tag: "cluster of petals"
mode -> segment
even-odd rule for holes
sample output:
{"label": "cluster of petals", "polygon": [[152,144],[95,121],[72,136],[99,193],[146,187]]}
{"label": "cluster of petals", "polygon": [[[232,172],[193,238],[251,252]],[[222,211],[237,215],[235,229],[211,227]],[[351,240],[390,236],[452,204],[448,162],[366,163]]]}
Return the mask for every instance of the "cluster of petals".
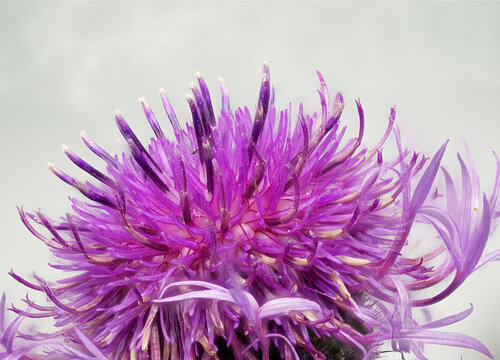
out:
{"label": "cluster of petals", "polygon": [[[373,148],[363,146],[364,112],[359,99],[355,102],[359,118],[359,132],[355,138],[345,139],[346,127],[339,122],[345,105],[341,93],[332,98],[320,73],[320,111],[308,116],[302,106],[276,111],[269,69],[265,63],[256,109],[232,109],[225,83],[220,79],[222,107],[216,117],[206,82],[198,75],[187,99],[193,122],[181,126],[163,89],[159,91],[174,137],[167,138],[151,108],[142,97],[140,103],[155,135],[147,146],[142,144],[119,111],[115,112],[116,123],[131,151],[113,157],[82,132],[83,143],[102,160],[106,170],[101,172],[63,145],[67,158],[93,178],[93,182],[77,179],[48,164],[53,173],[80,192],[87,199],[71,198],[72,212],[53,220],[41,212],[29,213],[19,208],[20,219],[31,233],[47,245],[57,261],[51,265],[66,276],[51,283],[35,275],[31,278],[11,272],[12,277],[32,290],[43,293],[48,302],[42,305],[25,297],[26,308],[11,307],[18,317],[6,326],[3,313],[5,297],[0,305],[0,359],[110,359],[117,360],[234,359],[238,360],[301,359],[376,359],[384,345],[424,360],[424,343],[472,348],[492,358],[485,346],[470,336],[436,330],[469,316],[473,306],[461,313],[421,324],[413,314],[446,298],[483,264],[500,259],[500,251],[482,254],[499,218],[500,162],[492,193],[483,194],[468,151],[464,161],[458,154],[461,181],[456,182],[441,164],[447,141],[430,157],[404,148],[395,123],[395,108],[391,109],[385,133]],[[24,318],[51,318],[54,322],[54,333],[23,333],[19,327]],[[394,136],[397,155],[388,160],[381,153],[387,138]],[[418,245],[426,242],[429,247],[420,250]],[[424,236],[419,226],[429,229]],[[425,241],[430,230],[435,236]]]}

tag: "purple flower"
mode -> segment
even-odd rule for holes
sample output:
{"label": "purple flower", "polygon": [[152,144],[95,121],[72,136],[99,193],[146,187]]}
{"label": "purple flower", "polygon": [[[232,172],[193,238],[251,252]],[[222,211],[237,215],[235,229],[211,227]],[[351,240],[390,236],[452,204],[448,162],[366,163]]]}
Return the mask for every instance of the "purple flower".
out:
{"label": "purple flower", "polygon": [[[377,357],[383,343],[390,342],[394,351],[411,352],[423,360],[423,343],[468,347],[491,357],[486,347],[472,337],[433,330],[465,318],[473,309],[420,325],[411,314],[450,295],[471,273],[489,261],[500,259],[500,251],[483,256],[484,245],[498,221],[497,199],[500,186],[500,162],[493,192],[489,197],[482,193],[469,156],[466,163],[458,156],[462,179],[459,189],[441,163],[447,142],[430,158],[403,148],[398,130],[394,128],[395,108],[391,110],[385,134],[374,148],[363,147],[364,113],[359,99],[356,103],[359,119],[359,134],[355,139],[344,140],[345,129],[339,122],[345,103],[340,93],[332,99],[319,72],[321,112],[307,115],[301,106],[276,112],[269,68],[265,63],[256,110],[231,108],[225,83],[221,80],[222,109],[216,117],[207,85],[199,75],[187,98],[193,121],[182,128],[163,90],[159,91],[176,140],[168,140],[144,98],[139,99],[155,135],[147,147],[140,142],[119,111],[114,113],[118,127],[130,148],[130,154],[111,156],[83,133],[81,137],[90,150],[106,163],[106,174],[99,171],[64,146],[63,150],[72,162],[96,179],[92,182],[77,179],[48,164],[55,175],[82,193],[88,200],[71,199],[73,212],[55,220],[39,212],[32,214],[19,209],[20,217],[30,232],[45,243],[60,262],[51,266],[64,271],[65,277],[54,283],[36,277],[30,280],[11,272],[14,278],[31,289],[45,293],[48,304],[40,305],[26,298],[27,310],[11,307],[20,316],[5,331],[3,327],[1,359],[58,359],[265,359],[365,359]],[[56,331],[51,334],[15,334],[22,318],[54,318]],[[430,251],[406,250],[423,240],[413,226],[418,223],[434,230]],[[389,161],[382,156],[382,148],[393,131],[399,154]],[[433,289],[451,276],[451,284],[443,290]],[[431,288],[429,297],[418,297],[418,290]],[[443,184],[436,180],[441,172]]]}

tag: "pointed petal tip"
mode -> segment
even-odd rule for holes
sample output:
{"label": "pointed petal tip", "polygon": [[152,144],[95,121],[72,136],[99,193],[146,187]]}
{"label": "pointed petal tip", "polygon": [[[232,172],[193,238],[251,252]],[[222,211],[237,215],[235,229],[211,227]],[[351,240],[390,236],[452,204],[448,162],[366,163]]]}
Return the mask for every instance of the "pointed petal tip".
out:
{"label": "pointed petal tip", "polygon": [[128,125],[126,121],[123,116],[122,112],[121,111],[117,109],[118,110],[115,110],[113,114],[116,122],[119,128],[119,129],[128,128]]}
{"label": "pointed petal tip", "polygon": [[65,144],[62,144],[61,149],[63,153],[66,153],[70,151],[69,147]]}
{"label": "pointed petal tip", "polygon": [[447,139],[441,146],[437,152],[436,154],[441,154],[438,156],[442,157],[446,149],[448,144],[449,144],[450,139]]}
{"label": "pointed petal tip", "polygon": [[324,78],[319,70],[316,70],[317,75],[321,83],[324,84],[325,82]]}
{"label": "pointed petal tip", "polygon": [[269,69],[270,65],[268,61],[266,61],[268,60],[264,61],[263,65],[263,69],[264,73],[267,73],[265,74],[269,75]]}
{"label": "pointed petal tip", "polygon": [[80,137],[83,138],[87,138],[88,137],[85,131],[83,129],[80,133]]}
{"label": "pointed petal tip", "polygon": [[395,120],[396,114],[396,107],[395,105],[391,107],[389,120],[392,122]]}

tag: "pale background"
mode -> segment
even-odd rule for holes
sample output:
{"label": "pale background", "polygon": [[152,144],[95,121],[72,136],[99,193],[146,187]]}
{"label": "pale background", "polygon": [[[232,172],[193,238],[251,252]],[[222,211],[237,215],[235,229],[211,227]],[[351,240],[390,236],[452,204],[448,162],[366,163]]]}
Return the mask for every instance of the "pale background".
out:
{"label": "pale background", "polygon": [[[202,72],[214,94],[218,90],[217,76],[223,76],[231,94],[233,107],[247,104],[251,109],[255,107],[262,63],[269,60],[279,107],[303,101],[308,111],[318,109],[316,68],[322,71],[332,91],[342,90],[347,100],[343,123],[352,124],[351,135],[358,131],[353,99],[360,97],[366,110],[366,143],[374,145],[383,132],[390,106],[397,105],[397,122],[407,145],[432,154],[447,137],[452,140],[444,162],[457,171],[455,152],[462,149],[460,139],[465,138],[471,147],[486,190],[491,189],[495,165],[491,150],[500,150],[498,104],[500,96],[500,3],[407,3],[389,2],[369,3],[283,2],[237,3],[84,3],[15,3],[1,2],[0,7],[0,151],[2,164],[0,214],[0,287],[7,291],[9,300],[19,305],[25,289],[5,274],[12,268],[25,276],[35,269],[41,275],[51,276],[47,269],[48,251],[21,224],[14,206],[23,204],[27,210],[42,209],[55,218],[69,209],[67,195],[76,193],[45,168],[48,160],[74,174],[81,174],[58,149],[64,143],[93,163],[103,164],[82,147],[78,134],[83,129],[102,146],[113,152],[121,150],[118,133],[111,113],[119,107],[143,141],[152,135],[136,97],[146,96],[167,130],[168,124],[162,112],[157,89],[164,86],[179,116],[185,121],[189,112],[183,98],[196,70]],[[491,264],[474,275],[452,296],[435,309],[438,314],[447,315],[465,309],[471,301],[476,309],[469,318],[448,329],[473,335],[485,343],[494,355],[500,357],[499,264]],[[428,346],[429,359],[486,359],[474,351]],[[500,248],[499,234],[490,241],[489,249]]]}

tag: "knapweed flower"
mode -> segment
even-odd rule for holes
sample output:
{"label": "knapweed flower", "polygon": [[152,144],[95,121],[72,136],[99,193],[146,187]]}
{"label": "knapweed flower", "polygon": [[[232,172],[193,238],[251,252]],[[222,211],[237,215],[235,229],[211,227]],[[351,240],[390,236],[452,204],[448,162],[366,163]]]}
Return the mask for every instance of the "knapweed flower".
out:
{"label": "knapweed flower", "polygon": [[[27,310],[11,307],[19,316],[8,328],[2,327],[3,359],[193,359],[369,359],[378,357],[384,343],[391,343],[393,351],[410,352],[423,360],[424,342],[475,349],[491,358],[489,351],[477,340],[465,335],[442,332],[435,329],[464,319],[473,309],[426,323],[419,323],[412,313],[446,298],[475,270],[489,261],[500,259],[500,252],[483,255],[484,247],[498,219],[497,199],[500,186],[500,169],[491,195],[483,195],[469,156],[457,158],[461,171],[460,186],[440,164],[447,141],[430,157],[404,148],[394,123],[395,109],[391,109],[386,130],[378,145],[370,149],[362,145],[365,117],[360,101],[356,101],[359,123],[358,137],[344,140],[346,128],[339,125],[344,103],[341,93],[332,98],[320,73],[320,111],[308,116],[301,106],[276,112],[269,68],[265,63],[256,109],[232,109],[224,82],[220,80],[222,108],[216,116],[206,82],[199,75],[187,99],[193,122],[181,126],[163,89],[160,93],[175,139],[168,139],[145,99],[139,99],[155,136],[147,146],[140,142],[120,112],[115,112],[116,122],[131,151],[114,157],[82,133],[83,142],[106,164],[106,174],[98,170],[64,146],[63,150],[72,162],[96,179],[92,182],[79,180],[48,164],[56,176],[79,191],[87,200],[71,198],[72,212],[58,219],[50,219],[41,212],[29,213],[20,208],[19,213],[28,230],[47,245],[59,261],[51,266],[64,272],[65,278],[49,283],[36,276],[31,280],[11,272],[14,278],[31,289],[46,294],[47,304],[41,305],[26,298]],[[16,331],[22,318],[54,318],[55,332],[27,334]],[[394,159],[384,159],[381,149],[393,132],[398,150]],[[425,252],[414,246],[427,241],[428,233],[421,237],[415,223],[432,229],[435,234]],[[430,288],[425,297],[419,291]]]}

